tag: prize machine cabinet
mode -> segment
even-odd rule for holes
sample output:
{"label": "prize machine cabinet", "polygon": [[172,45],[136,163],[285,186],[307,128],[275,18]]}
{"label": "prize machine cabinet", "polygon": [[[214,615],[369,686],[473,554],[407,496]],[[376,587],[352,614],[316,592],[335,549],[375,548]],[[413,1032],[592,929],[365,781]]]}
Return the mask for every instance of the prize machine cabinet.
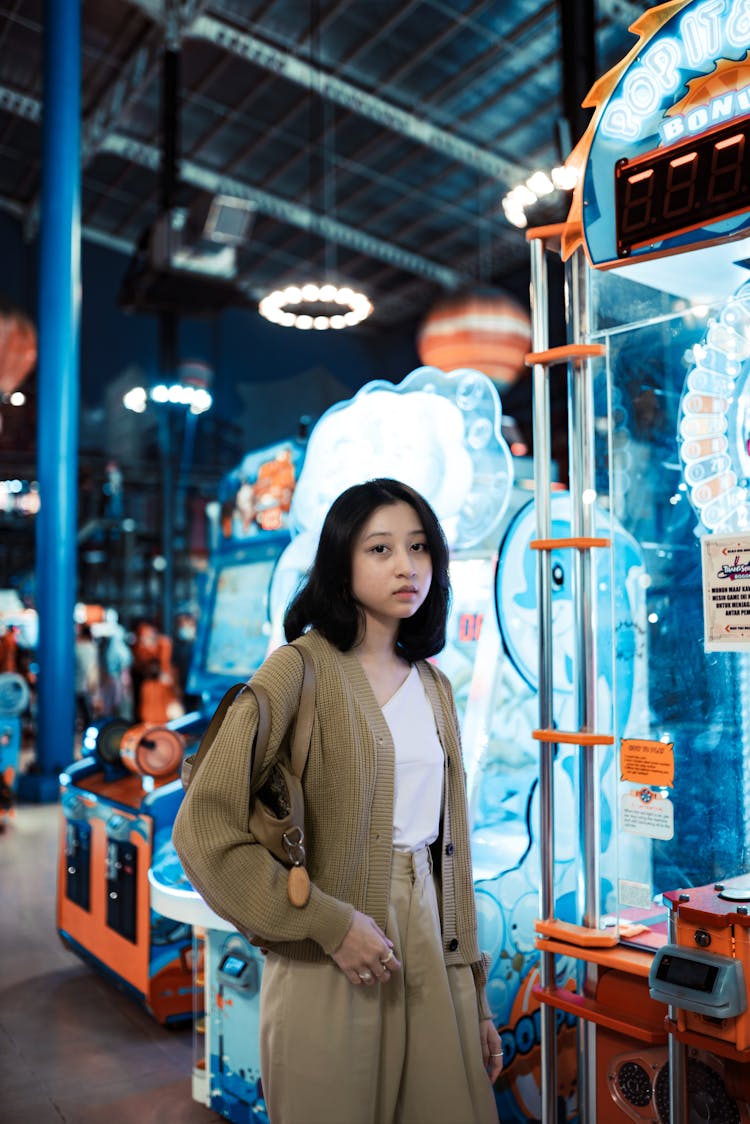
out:
{"label": "prize machine cabinet", "polygon": [[57,930],[65,944],[143,1005],[162,1024],[193,1018],[191,930],[157,913],[151,906],[147,872],[156,846],[171,829],[182,795],[181,782],[177,779],[185,748],[191,746],[203,726],[202,717],[195,712],[164,726],[135,725],[116,719],[86,730],[82,759],[72,763],[60,777],[61,821],[57,897]]}
{"label": "prize machine cabinet", "polygon": [[29,704],[30,693],[27,681],[23,676],[14,672],[2,672],[0,676],[0,831],[4,830],[8,819],[12,814],[16,794],[20,760],[22,731],[22,716]]}
{"label": "prize machine cabinet", "polygon": [[209,577],[206,607],[201,615],[187,691],[201,697],[201,708],[162,727],[131,724],[117,720],[86,732],[83,746],[84,758],[70,766],[61,777],[62,826],[58,886],[58,930],[65,943],[143,1004],[161,1023],[192,1019],[194,1011],[191,925],[153,908],[149,869],[174,855],[171,840],[172,827],[184,792],[178,776],[185,750],[197,744],[224,689],[251,675],[268,650],[268,589],[275,562],[288,541],[288,532],[278,529],[281,517],[295,445],[284,443],[248,457],[242,465],[243,479],[233,484],[232,496],[247,485],[235,511],[227,507],[228,520]]}
{"label": "prize machine cabinet", "polygon": [[[262,959],[259,950],[251,946],[230,924],[213,912],[193,889],[181,865],[171,839],[172,823],[155,851],[148,875],[153,909],[192,932],[195,988],[194,1051],[192,1087],[193,1098],[236,1124],[268,1124],[261,1092],[258,1040],[259,994]],[[227,689],[239,681],[249,679],[268,652],[270,632],[270,590],[278,559],[289,542],[288,532],[267,532],[241,546],[222,546],[212,560],[188,688],[203,698],[205,714],[210,715]]]}
{"label": "prize machine cabinet", "polygon": [[[541,897],[538,943],[543,1122],[559,1120],[556,1022],[573,1015],[577,1020],[578,1120],[589,1121],[750,1121],[749,909],[750,655],[750,394],[750,119],[748,109],[750,27],[743,4],[687,1],[647,11],[631,28],[640,39],[629,56],[592,89],[593,121],[568,163],[580,173],[568,219],[561,227],[531,230],[537,518],[535,549],[539,594],[539,694]],[[645,671],[641,704],[622,734],[622,682],[615,669],[630,659],[634,629],[618,627],[615,596],[608,605],[595,595],[602,567],[616,590],[624,543],[619,528],[639,547],[643,565],[630,578],[645,599],[646,619],[640,642]],[[573,920],[561,915],[553,888],[557,852],[555,758],[567,744],[574,748],[579,891]],[[572,557],[575,711],[565,727],[554,721],[553,558],[562,551]],[[549,379],[563,377],[568,376],[571,479],[571,534],[558,536],[548,498]],[[568,344],[549,350],[546,323],[546,254],[559,251],[566,261]],[[611,667],[612,694],[599,691],[601,668]],[[560,981],[561,962],[579,966],[568,986]]]}
{"label": "prize machine cabinet", "polygon": [[[290,541],[286,523],[293,486],[302,463],[303,447],[295,442],[285,442],[249,455],[222,484],[221,532],[209,568],[187,690],[200,698],[206,724],[224,693],[236,683],[250,678],[274,643],[271,634],[270,591],[279,560]],[[261,954],[204,903],[187,879],[171,840],[173,818],[155,850],[148,874],[153,908],[193,934],[194,1001],[192,1090],[194,1099],[237,1124],[268,1124],[260,1084],[257,1036]]]}
{"label": "prize machine cabinet", "polygon": [[259,1038],[259,997],[263,960],[260,950],[251,945],[225,920],[214,913],[193,889],[183,871],[173,847],[163,846],[149,872],[154,907],[173,920],[189,926],[193,934],[192,958],[195,984],[194,999],[192,1093],[194,1099],[235,1124],[269,1124],[260,1079]]}

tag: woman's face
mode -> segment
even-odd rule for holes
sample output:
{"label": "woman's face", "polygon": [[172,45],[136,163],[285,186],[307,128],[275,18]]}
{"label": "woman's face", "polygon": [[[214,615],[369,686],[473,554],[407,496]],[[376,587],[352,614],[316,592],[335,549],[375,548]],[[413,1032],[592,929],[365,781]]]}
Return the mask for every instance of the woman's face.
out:
{"label": "woman's face", "polygon": [[367,619],[398,629],[399,622],[414,615],[424,602],[429,592],[432,578],[432,562],[422,524],[415,510],[404,501],[377,508],[360,529],[353,546],[351,582],[354,599],[363,607]]}

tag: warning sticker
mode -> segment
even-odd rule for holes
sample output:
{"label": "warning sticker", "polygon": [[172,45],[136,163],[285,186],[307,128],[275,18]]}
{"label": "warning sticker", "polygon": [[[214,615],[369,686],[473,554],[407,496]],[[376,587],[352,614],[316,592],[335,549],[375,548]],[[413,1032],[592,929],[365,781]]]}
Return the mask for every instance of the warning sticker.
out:
{"label": "warning sticker", "polygon": [[704,617],[704,646],[706,651],[740,651],[750,648],[750,538],[739,536],[703,536],[701,541]]}
{"label": "warning sticker", "polygon": [[621,815],[622,829],[633,834],[656,839],[668,840],[674,837],[674,807],[672,801],[649,788],[645,788],[623,794],[621,798]]}
{"label": "warning sticker", "polygon": [[673,743],[644,739],[622,739],[620,751],[620,766],[621,780],[653,786],[674,786],[674,756]]}

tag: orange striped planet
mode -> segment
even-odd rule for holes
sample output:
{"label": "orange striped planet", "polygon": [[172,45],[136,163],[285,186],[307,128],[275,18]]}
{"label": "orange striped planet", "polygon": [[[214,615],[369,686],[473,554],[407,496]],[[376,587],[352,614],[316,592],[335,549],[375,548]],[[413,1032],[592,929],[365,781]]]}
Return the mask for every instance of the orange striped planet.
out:
{"label": "orange striped planet", "polygon": [[447,372],[461,368],[470,368],[484,373],[495,382],[499,390],[515,383],[525,369],[524,357],[531,347],[531,333],[530,314],[512,296],[496,290],[480,290],[447,297],[438,302],[427,315],[418,332],[417,349],[422,362]]}

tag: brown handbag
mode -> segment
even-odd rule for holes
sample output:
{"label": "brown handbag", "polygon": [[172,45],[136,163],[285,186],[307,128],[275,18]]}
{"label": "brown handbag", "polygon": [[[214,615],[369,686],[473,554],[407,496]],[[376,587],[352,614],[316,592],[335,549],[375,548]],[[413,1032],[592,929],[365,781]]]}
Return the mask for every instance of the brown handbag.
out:
{"label": "brown handbag", "polygon": [[233,685],[222,698],[202,738],[197,753],[185,757],[182,768],[182,782],[186,790],[205,760],[231,704],[242,691],[250,690],[256,698],[258,710],[258,727],[250,758],[250,801],[248,827],[255,840],[288,868],[287,891],[290,904],[301,909],[309,900],[310,886],[304,843],[304,797],[301,779],[307,761],[315,713],[315,673],[311,658],[305,649],[292,645],[301,655],[304,667],[303,681],[297,715],[291,742],[289,765],[277,758],[262,784],[260,782],[271,729],[271,707],[267,692],[261,685],[252,681]]}

